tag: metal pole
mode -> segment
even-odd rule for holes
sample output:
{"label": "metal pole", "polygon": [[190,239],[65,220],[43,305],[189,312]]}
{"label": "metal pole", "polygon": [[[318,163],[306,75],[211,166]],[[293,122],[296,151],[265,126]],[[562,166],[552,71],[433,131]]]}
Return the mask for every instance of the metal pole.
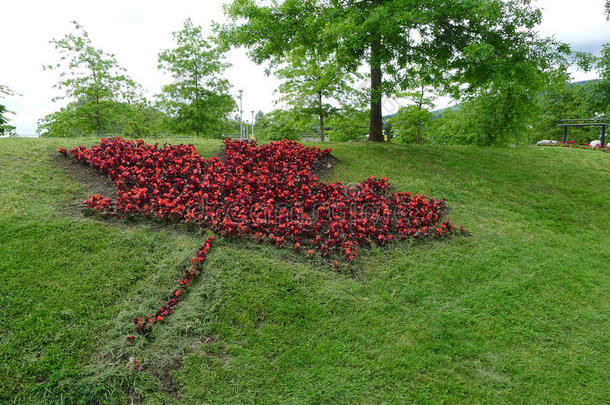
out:
{"label": "metal pole", "polygon": [[602,125],[601,136],[601,147],[603,148],[605,147],[605,143],[606,129],[607,125]]}
{"label": "metal pole", "polygon": [[566,125],[564,125],[563,138],[563,143],[566,144],[567,142],[568,126]]}
{"label": "metal pole", "polygon": [[243,131],[242,115],[243,111],[243,90],[239,90],[240,96],[239,94],[240,104],[240,133],[239,138],[242,139]]}

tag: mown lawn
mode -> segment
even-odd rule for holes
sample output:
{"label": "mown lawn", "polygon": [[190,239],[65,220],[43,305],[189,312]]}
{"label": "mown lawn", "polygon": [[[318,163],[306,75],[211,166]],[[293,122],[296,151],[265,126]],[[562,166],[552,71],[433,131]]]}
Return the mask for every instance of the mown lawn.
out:
{"label": "mown lawn", "polygon": [[[95,140],[1,139],[0,150],[0,402],[47,403],[132,403],[413,403],[607,403],[610,374],[609,337],[610,305],[610,154],[560,148],[488,148],[411,145],[330,144],[340,162],[331,179],[354,183],[372,175],[387,176],[396,188],[447,199],[453,223],[464,224],[472,236],[432,242],[405,243],[363,251],[353,276],[334,273],[327,261],[251,242],[218,238],[204,267],[205,271],[167,322],[155,328],[150,342],[137,337],[135,347],[126,347],[124,337],[133,333],[132,318],[158,309],[205,237],[204,232],[182,225],[108,219],[82,214],[78,202],[97,191],[75,180],[54,155],[59,146],[91,145]],[[211,156],[221,148],[220,141],[192,140],[202,155]],[[133,372],[127,364],[130,356],[141,360],[145,371]]]}

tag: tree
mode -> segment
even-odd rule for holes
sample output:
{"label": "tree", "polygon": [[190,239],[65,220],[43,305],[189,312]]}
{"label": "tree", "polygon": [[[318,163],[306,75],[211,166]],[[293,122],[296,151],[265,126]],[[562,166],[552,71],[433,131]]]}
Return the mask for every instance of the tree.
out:
{"label": "tree", "polygon": [[256,133],[257,139],[278,140],[287,139],[300,140],[304,134],[311,133],[312,122],[305,116],[297,114],[292,111],[276,109],[257,119],[256,124]]}
{"label": "tree", "polygon": [[0,105],[0,135],[3,135],[12,133],[16,128],[13,126],[8,124],[8,119],[6,115],[13,112],[7,110],[5,106],[1,104]]}
{"label": "tree", "polygon": [[[0,135],[10,134],[14,132],[16,128],[13,126],[8,124],[9,120],[7,115],[13,113],[7,109],[4,105],[0,104]],[[0,85],[0,98],[18,94],[11,90],[8,86],[4,85]]]}
{"label": "tree", "polygon": [[431,123],[432,117],[432,113],[421,104],[418,104],[401,107],[397,113],[389,119],[389,123],[391,126],[392,132],[396,134],[397,139],[401,142],[408,143],[413,142],[420,143],[421,137],[422,127],[427,127]]}
{"label": "tree", "polygon": [[[71,102],[59,110],[45,116],[38,120],[37,127],[37,132],[40,136],[47,137],[67,137],[86,136],[96,132],[96,120],[91,120],[89,112],[84,111],[86,106],[78,102]],[[87,104],[88,107],[93,104]]]}
{"label": "tree", "polygon": [[115,102],[123,101],[128,102],[138,98],[139,86],[125,74],[125,69],[120,67],[114,55],[93,47],[88,34],[78,22],[72,21],[76,32],[65,35],[62,39],[50,41],[59,52],[60,58],[58,64],[45,66],[45,70],[59,70],[61,80],[54,86],[66,93],[52,100],[69,99],[78,102],[70,107],[79,119],[88,122],[93,122],[96,133],[100,137],[102,129],[109,117],[108,111]]}
{"label": "tree", "polygon": [[329,121],[329,139],[332,141],[346,141],[351,140],[366,139],[366,136],[368,128],[369,115],[366,110],[358,109],[353,106],[349,106],[331,117]]}
{"label": "tree", "polygon": [[139,138],[146,136],[155,136],[161,134],[167,133],[167,121],[168,117],[161,111],[144,98],[140,101],[132,103],[116,103],[113,110],[113,127],[112,132],[127,136]]}
{"label": "tree", "polygon": [[304,47],[292,49],[282,60],[282,66],[276,70],[276,76],[284,80],[279,87],[279,91],[282,95],[281,100],[286,101],[297,113],[317,117],[319,124],[319,134],[322,142],[325,138],[325,119],[337,111],[337,107],[327,102],[340,97],[345,97],[354,92],[350,75],[343,71],[343,69],[331,61],[333,56],[323,45],[312,49],[308,49]]}
{"label": "tree", "polygon": [[599,80],[590,86],[590,90],[587,94],[587,101],[591,116],[601,116],[610,117],[610,43],[608,43],[603,45],[601,53],[599,57],[595,57],[593,63],[595,69],[599,76]]}
{"label": "tree", "polygon": [[275,61],[291,49],[300,48],[315,49],[320,43],[332,46],[336,64],[354,72],[364,63],[370,67],[370,121],[369,140],[383,142],[382,96],[394,94],[397,86],[408,80],[419,66],[426,66],[430,72],[431,84],[453,90],[474,90],[488,82],[496,64],[514,54],[515,50],[539,41],[533,29],[540,21],[541,13],[527,0],[488,0],[474,1],[452,0],[441,1],[419,0],[343,0],[327,1],[305,0],[300,1],[286,0],[258,5],[255,0],[233,0],[225,9],[231,21],[220,32],[234,44],[246,46],[255,61]]}
{"label": "tree", "polygon": [[[595,86],[593,83],[587,83],[583,85],[559,82],[548,86],[539,98],[539,112],[532,124],[533,132],[532,141],[547,139],[560,140],[562,136],[563,129],[557,125],[560,120],[591,118],[593,114],[588,103],[589,95],[593,90]],[[578,132],[588,134],[592,130],[589,128],[578,129],[574,128],[570,133],[576,133]]]}
{"label": "tree", "polygon": [[230,83],[220,75],[230,66],[223,59],[223,53],[220,47],[214,46],[204,38],[201,27],[193,25],[191,20],[187,19],[184,24],[182,30],[172,33],[176,44],[176,48],[163,50],[158,57],[158,67],[170,73],[173,78],[174,82],[163,87],[162,92],[159,96],[159,105],[172,119],[172,123],[175,129],[182,132],[193,132],[198,136],[202,133],[215,133],[220,132],[229,113],[234,110],[236,104],[233,98],[229,93]]}
{"label": "tree", "polygon": [[[122,102],[104,102],[105,119],[103,123],[102,130],[106,133],[120,134],[124,136],[140,137],[157,135],[166,132],[166,124],[167,116],[154,107],[146,100],[130,103]],[[90,114],[84,113],[84,109],[93,105],[82,105],[78,102],[73,102],[57,111],[47,115],[39,120],[37,132],[43,137],[63,137],[86,136],[96,131],[96,123],[88,118]]]}
{"label": "tree", "polygon": [[399,95],[407,98],[413,105],[401,108],[394,117],[390,119],[392,127],[398,132],[398,137],[404,142],[410,142],[411,135],[413,127],[415,130],[415,140],[419,145],[421,138],[422,125],[429,123],[432,116],[429,109],[434,107],[434,94],[427,88],[422,69],[416,79],[417,88]]}

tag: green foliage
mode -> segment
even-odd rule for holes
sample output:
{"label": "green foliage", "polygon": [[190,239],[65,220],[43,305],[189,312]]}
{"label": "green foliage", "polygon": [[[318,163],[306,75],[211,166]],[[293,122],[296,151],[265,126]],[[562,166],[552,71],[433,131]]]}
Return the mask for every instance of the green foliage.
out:
{"label": "green foliage", "polygon": [[[7,109],[5,105],[0,104],[0,135],[13,134],[16,128],[13,126],[8,124],[9,121],[8,114],[14,114]],[[13,91],[6,85],[0,85],[0,99],[6,96],[11,96],[17,94]]]}
{"label": "green foliage", "polygon": [[[591,92],[595,90],[596,84],[589,83],[585,85],[559,84],[554,86],[550,86],[540,97],[539,115],[533,124],[533,132],[532,141],[536,141],[545,139],[558,140],[562,139],[563,128],[557,125],[560,120],[573,119],[593,118],[591,110],[590,100]],[[592,128],[580,129],[573,128],[571,131],[571,140],[577,133],[582,138],[581,141],[588,140],[590,141]]]}
{"label": "green foliage", "polygon": [[[54,86],[65,93],[53,101],[67,99],[77,103],[80,108],[74,106],[68,106],[60,110],[61,120],[61,126],[69,127],[68,119],[72,119],[78,133],[83,127],[89,130],[94,127],[97,135],[101,135],[104,123],[113,119],[111,109],[119,102],[133,102],[139,99],[140,88],[125,72],[125,69],[119,66],[118,62],[113,54],[109,54],[93,46],[88,34],[81,25],[74,21],[75,33],[69,33],[59,40],[55,39],[51,41],[59,53],[59,63],[45,66],[46,70],[59,70],[61,80]],[[46,116],[42,121],[44,125],[54,118]],[[41,128],[39,132],[44,132],[45,128]]]}
{"label": "green foliage", "polygon": [[121,103],[114,106],[117,110],[115,124],[117,129],[113,132],[121,134],[125,136],[139,138],[147,136],[154,136],[170,134],[170,128],[168,128],[168,117],[156,107],[145,100],[135,103]]}
{"label": "green foliage", "polygon": [[[577,119],[601,117],[610,117],[610,44],[604,44],[600,57],[589,57],[591,69],[596,71],[599,76],[598,80],[588,82],[583,85],[574,85],[563,83],[554,84],[546,88],[538,99],[540,112],[533,124],[534,133],[531,140],[552,139],[562,139],[563,129],[557,126],[559,120],[570,119]],[[579,143],[599,139],[599,128],[571,128],[569,132],[569,139],[579,141]]]}
{"label": "green foliage", "polygon": [[459,108],[444,112],[440,119],[436,120],[431,130],[431,137],[435,143],[456,144],[471,144],[483,146],[496,145],[505,145],[511,143],[521,143],[529,141],[531,134],[530,129],[538,115],[537,95],[526,92],[519,93],[510,87],[506,87],[502,90],[482,93],[461,103]]}
{"label": "green foliage", "polygon": [[99,133],[95,118],[97,110],[95,104],[74,102],[69,104],[65,107],[40,119],[38,123],[38,132],[41,136],[50,137],[61,137],[84,136],[104,134],[131,136],[137,137],[154,136],[167,132],[166,127],[167,117],[160,111],[145,101],[131,103],[104,101],[99,104],[105,114],[100,117]]}
{"label": "green foliage", "polygon": [[512,92],[509,87],[501,91],[484,93],[461,104],[460,109],[454,112],[452,118],[446,117],[445,118],[459,121],[450,125],[452,132],[444,131],[440,137],[435,137],[436,141],[443,143],[466,144],[473,144],[482,146],[499,145],[522,142],[535,115],[533,109],[537,106],[532,103],[530,98],[535,99],[535,95]]}
{"label": "green foliage", "polygon": [[191,20],[187,18],[181,30],[173,33],[173,38],[177,45],[172,49],[166,49],[159,53],[158,60],[158,68],[169,72],[174,80],[171,84],[163,86],[158,102],[161,108],[171,119],[171,128],[174,133],[193,133],[198,136],[202,134],[210,136],[226,130],[225,122],[229,113],[234,110],[236,105],[233,97],[229,94],[230,86],[229,82],[220,75],[228,68],[229,64],[223,61],[223,53],[220,47],[214,45],[204,38],[201,27],[193,25]]}
{"label": "green foliage", "polygon": [[[304,47],[291,49],[286,57],[280,59],[281,67],[275,71],[276,76],[283,81],[278,88],[281,95],[281,100],[287,103],[291,109],[299,114],[317,118],[320,137],[324,141],[325,133],[325,120],[338,110],[336,106],[339,102],[344,103],[356,93],[353,84],[353,75],[344,72],[343,68],[333,63],[334,55],[328,50],[329,46],[325,44],[318,44],[310,50]],[[334,105],[329,102],[335,101]]]}
{"label": "green foliage", "polygon": [[398,94],[402,97],[406,97],[413,104],[405,107],[401,107],[397,113],[389,119],[387,124],[389,128],[386,132],[395,137],[397,141],[404,143],[420,142],[425,136],[421,133],[430,125],[432,114],[429,109],[434,107],[434,93],[429,90],[426,86],[422,70],[416,77],[417,90]]}
{"label": "green foliage", "polygon": [[438,118],[433,120],[430,128],[428,140],[432,143],[449,144],[460,144],[464,145],[473,143],[478,134],[472,125],[477,119],[474,110],[473,101],[467,101],[456,107],[444,110]]}
{"label": "green foliage", "polygon": [[[430,130],[432,141],[436,143],[469,144],[486,145],[508,143],[531,143],[544,139],[561,140],[563,129],[557,125],[561,119],[579,119],[609,116],[608,103],[610,99],[610,88],[604,79],[583,84],[571,84],[559,81],[548,86],[531,100],[521,101],[529,106],[529,110],[519,113],[516,120],[504,119],[503,114],[510,115],[514,109],[512,100],[494,97],[486,94],[468,100],[460,104],[458,108],[444,111],[439,119],[433,120]],[[581,142],[588,142],[599,138],[599,128],[570,128],[569,139]],[[504,124],[514,122],[511,128],[519,130],[512,136],[508,135]],[[498,96],[507,97],[511,93],[502,93]],[[493,134],[501,134],[495,138]]]}
{"label": "green foliage", "polygon": [[347,0],[337,2],[288,0],[262,3],[254,0],[234,0],[225,7],[231,22],[220,29],[222,36],[231,43],[247,47],[254,61],[276,63],[292,49],[317,49],[320,43],[328,45],[336,66],[354,73],[363,65],[371,66],[371,88],[369,94],[371,105],[370,140],[382,141],[381,96],[394,94],[398,88],[410,88],[412,79],[424,65],[427,70],[427,84],[442,87],[456,95],[462,90],[473,93],[497,80],[498,72],[506,78],[521,75],[521,65],[528,64],[533,69],[547,70],[543,58],[528,58],[527,49],[542,47],[544,41],[540,41],[534,29],[541,19],[541,12],[528,0],[442,1],[417,0],[375,1]]}
{"label": "green foliage", "polygon": [[301,140],[302,136],[312,134],[312,127],[314,125],[310,117],[304,116],[289,110],[276,109],[258,118],[255,125],[255,134],[257,139],[268,140],[280,140],[284,139]]}
{"label": "green foliage", "polygon": [[488,145],[501,145],[530,142],[533,136],[532,129],[534,125],[540,124],[541,105],[539,100],[554,86],[565,86],[569,77],[567,73],[569,50],[562,44],[548,40],[523,46],[507,60],[497,60],[489,84],[479,89],[468,97],[462,99],[459,109],[445,114],[433,127],[432,135],[434,142],[443,143]]}
{"label": "green foliage", "polygon": [[328,134],[331,141],[338,142],[362,139],[367,139],[369,115],[367,111],[354,108],[347,108],[331,117],[328,122],[329,128]]}
{"label": "green foliage", "polygon": [[[92,103],[83,103],[73,102],[55,112],[49,114],[39,120],[37,131],[40,136],[47,137],[63,137],[84,136],[96,134],[97,130],[96,120],[94,116],[96,109],[91,110]],[[100,135],[103,131],[103,120],[109,116],[105,113],[100,119]]]}
{"label": "green foliage", "polygon": [[[392,133],[397,141],[403,143],[415,143],[417,140],[418,127],[423,132],[430,126],[433,114],[428,109],[421,109],[415,105],[410,105],[405,107],[401,107],[397,113],[389,119]],[[422,134],[421,140],[425,140],[425,134]]]}
{"label": "green foliage", "polygon": [[9,120],[7,116],[11,112],[7,110],[5,106],[1,104],[0,105],[0,135],[10,134],[11,133],[15,130],[14,126],[8,124]]}
{"label": "green foliage", "polygon": [[255,115],[255,122],[257,122],[262,118],[263,118],[265,114],[264,114],[262,110],[261,112],[260,109]]}
{"label": "green foliage", "polygon": [[603,116],[610,119],[610,43],[608,43],[603,46],[601,54],[596,60],[595,67],[600,79],[595,85],[591,86],[590,93],[588,93],[588,100],[590,109],[593,115],[598,116]]}

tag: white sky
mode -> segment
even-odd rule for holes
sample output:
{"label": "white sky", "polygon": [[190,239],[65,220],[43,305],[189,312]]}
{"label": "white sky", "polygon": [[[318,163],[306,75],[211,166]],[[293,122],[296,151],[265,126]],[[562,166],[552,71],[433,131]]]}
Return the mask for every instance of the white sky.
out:
{"label": "white sky", "polygon": [[[108,0],[101,2],[67,0],[45,1],[19,0],[2,2],[0,6],[0,56],[0,84],[5,84],[22,95],[6,98],[3,102],[13,113],[11,123],[16,126],[18,134],[27,135],[35,134],[37,120],[45,115],[58,109],[62,104],[51,102],[51,98],[59,94],[51,87],[57,80],[56,73],[42,71],[42,65],[57,62],[57,54],[49,42],[50,38],[59,38],[72,29],[71,20],[78,20],[89,33],[94,46],[116,55],[120,65],[126,68],[130,76],[142,85],[148,97],[159,92],[162,85],[168,83],[171,79],[156,69],[159,50],[172,47],[171,32],[180,29],[184,20],[188,17],[209,32],[211,21],[223,21],[222,0],[175,0],[170,2],[154,0]],[[543,10],[543,22],[539,32],[546,36],[553,36],[572,45],[578,50],[598,52],[603,43],[610,41],[610,26],[603,14],[603,0],[537,0]],[[264,75],[264,68],[249,61],[244,50],[233,50],[227,58],[234,66],[226,73],[236,95],[239,88],[244,90],[244,117],[249,119],[251,110],[267,112],[274,108],[274,90],[278,81]],[[592,74],[574,71],[574,80],[592,79]],[[397,107],[397,103],[388,103],[384,113],[391,113]],[[444,107],[448,101],[440,99],[437,107]]]}

